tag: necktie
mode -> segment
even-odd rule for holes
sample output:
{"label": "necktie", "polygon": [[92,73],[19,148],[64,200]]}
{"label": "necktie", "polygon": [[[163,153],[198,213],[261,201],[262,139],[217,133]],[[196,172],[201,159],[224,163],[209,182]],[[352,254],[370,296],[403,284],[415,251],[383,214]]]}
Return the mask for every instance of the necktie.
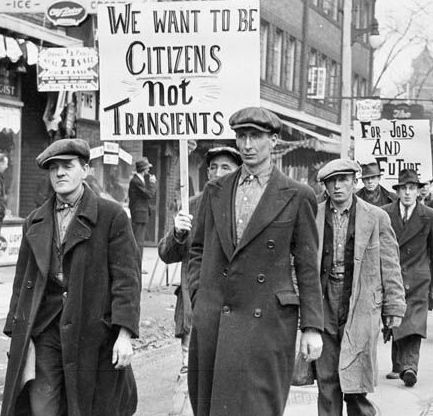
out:
{"label": "necktie", "polygon": [[403,224],[406,224],[408,220],[408,207],[405,206],[404,209]]}

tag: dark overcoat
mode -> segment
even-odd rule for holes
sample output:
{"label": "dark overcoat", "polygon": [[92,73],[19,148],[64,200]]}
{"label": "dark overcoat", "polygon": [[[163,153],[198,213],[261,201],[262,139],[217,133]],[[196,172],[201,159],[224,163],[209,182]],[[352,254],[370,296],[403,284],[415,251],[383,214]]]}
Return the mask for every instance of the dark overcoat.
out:
{"label": "dark overcoat", "polygon": [[191,244],[192,237],[195,231],[196,219],[195,219],[201,199],[202,194],[190,198],[189,204],[189,213],[193,216],[192,229],[188,236],[182,241],[178,241],[174,235],[174,227],[162,238],[158,244],[158,252],[160,257],[166,264],[170,264],[178,262],[182,262],[181,267],[181,284],[176,290],[176,294],[177,298],[175,312],[175,336],[179,338],[186,334],[190,333],[192,316],[191,303],[188,288],[187,276],[189,257],[189,251]]}
{"label": "dark overcoat", "polygon": [[375,204],[369,199],[369,194],[366,189],[365,187],[361,188],[356,194],[357,196],[365,201],[374,205],[381,206],[394,202],[397,198],[396,194],[387,190],[387,189],[380,185],[378,185],[379,189],[379,197],[378,202],[379,203]]}
{"label": "dark overcoat", "polygon": [[[191,402],[196,416],[279,416],[283,414],[293,371],[299,306],[301,314],[300,326],[323,329],[323,307],[317,259],[318,239],[315,217],[317,206],[312,189],[289,178],[274,167],[268,184],[238,244],[234,243],[234,201],[240,170],[208,183],[204,191],[197,218],[197,225],[190,253],[189,286],[193,309],[193,324],[191,336],[188,377]],[[299,289],[299,297],[294,287],[291,270],[291,254],[293,255]]]}
{"label": "dark overcoat", "polygon": [[146,223],[149,221],[149,217],[151,213],[150,201],[155,195],[156,189],[154,184],[149,181],[149,175],[145,175],[144,183],[135,173],[130,181],[128,190],[129,206],[132,223]]}
{"label": "dark overcoat", "polygon": [[416,206],[408,222],[403,226],[399,208],[399,200],[391,204],[387,205],[382,208],[389,214],[393,228],[396,234],[400,251],[400,261],[407,305],[407,310],[400,327],[393,329],[393,336],[395,340],[414,334],[426,337],[427,333],[427,322],[429,289],[432,276],[431,266],[433,259],[433,209],[417,202]]}
{"label": "dark overcoat", "polygon": [[[129,416],[135,412],[137,401],[135,380],[130,366],[116,371],[111,363],[112,348],[120,326],[130,330],[134,337],[138,337],[140,298],[140,258],[127,215],[119,204],[98,197],[86,186],[80,205],[67,231],[63,265],[63,270],[68,279],[68,293],[60,319],[60,332],[68,411],[68,416]],[[23,236],[19,254],[9,311],[4,329],[6,335],[11,336],[10,355],[6,376],[1,416],[29,415],[26,389],[20,392],[20,384],[31,334],[37,312],[43,298],[49,270],[54,226],[53,208],[55,195],[39,208],[31,213],[24,223]]]}

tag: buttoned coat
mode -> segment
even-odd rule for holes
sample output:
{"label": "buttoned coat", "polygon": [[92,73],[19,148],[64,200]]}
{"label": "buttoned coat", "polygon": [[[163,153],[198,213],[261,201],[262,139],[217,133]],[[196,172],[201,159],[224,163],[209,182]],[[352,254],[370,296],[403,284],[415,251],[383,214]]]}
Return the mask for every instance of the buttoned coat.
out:
{"label": "buttoned coat", "polygon": [[132,223],[148,223],[151,211],[150,204],[151,199],[155,196],[156,189],[154,184],[149,181],[149,176],[145,174],[144,183],[135,173],[130,181],[128,191],[130,215]]}
{"label": "buttoned coat", "polygon": [[190,333],[192,316],[191,303],[188,288],[188,283],[187,279],[189,256],[189,250],[191,246],[192,236],[194,235],[196,222],[196,216],[201,199],[202,194],[190,198],[189,204],[189,212],[193,217],[191,232],[183,241],[178,241],[174,235],[174,227],[162,238],[158,244],[158,253],[160,257],[166,264],[170,264],[178,262],[182,262],[181,267],[181,284],[176,290],[177,299],[175,311],[175,336],[180,338],[184,335]]}
{"label": "buttoned coat", "polygon": [[396,234],[400,251],[400,260],[407,305],[407,310],[401,326],[393,330],[393,336],[395,340],[415,334],[425,338],[427,330],[428,300],[432,273],[431,266],[433,259],[433,209],[417,202],[413,212],[406,225],[403,227],[398,201],[383,207],[390,217],[392,225]]}
{"label": "buttoned coat", "polygon": [[[139,254],[127,215],[119,204],[98,197],[86,186],[81,202],[67,231],[64,253],[63,270],[68,279],[68,292],[60,320],[60,333],[68,412],[68,416],[128,416],[134,414],[137,402],[135,380],[130,366],[116,371],[111,363],[112,348],[120,326],[130,330],[134,337],[138,337],[140,297]],[[39,208],[32,212],[24,223],[22,241],[19,254],[9,311],[4,329],[6,335],[11,336],[10,355],[6,376],[1,416],[29,415],[26,387],[20,393],[20,384],[33,325],[39,306],[43,300],[50,264],[54,225],[53,209],[55,195]]]}
{"label": "buttoned coat", "polygon": [[[238,244],[234,243],[234,201],[240,170],[208,183],[204,191],[197,218],[197,226],[190,253],[189,288],[193,306],[193,323],[190,346],[188,378],[191,402],[196,416],[279,416],[283,414],[292,376],[299,307],[301,315],[299,326],[323,329],[323,309],[317,262],[317,231],[314,218],[318,207],[312,189],[290,179],[274,167],[267,186]],[[299,294],[295,291],[291,271],[291,253],[294,257]]]}
{"label": "buttoned coat", "polygon": [[[340,379],[341,390],[345,393],[363,393],[372,392],[377,382],[377,345],[382,316],[396,316],[403,317],[405,310],[404,292],[399,262],[397,241],[388,216],[382,209],[367,203],[356,196],[355,232],[352,288],[348,316],[342,339],[338,371]],[[316,220],[319,234],[319,262],[322,258],[326,201],[319,204]],[[327,282],[322,281],[323,290]]]}

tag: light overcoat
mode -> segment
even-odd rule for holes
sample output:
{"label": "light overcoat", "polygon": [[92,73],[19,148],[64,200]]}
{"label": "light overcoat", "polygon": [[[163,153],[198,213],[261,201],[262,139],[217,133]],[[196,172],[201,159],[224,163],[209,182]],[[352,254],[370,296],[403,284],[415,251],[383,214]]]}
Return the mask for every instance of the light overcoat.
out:
{"label": "light overcoat", "polygon": [[387,205],[382,208],[390,215],[392,225],[396,234],[400,251],[400,260],[407,305],[407,310],[401,326],[393,330],[393,336],[395,340],[415,334],[425,338],[427,334],[427,323],[429,292],[432,276],[431,266],[433,259],[433,209],[418,202],[406,225],[403,225],[399,209],[399,202],[397,201],[392,204]]}
{"label": "light overcoat", "polygon": [[[190,398],[196,416],[279,416],[283,414],[290,385],[294,359],[299,306],[301,315],[300,326],[323,329],[323,309],[317,261],[317,232],[315,221],[317,206],[312,189],[288,178],[274,167],[267,186],[238,244],[234,243],[234,201],[240,170],[208,183],[204,191],[197,218],[197,226],[190,253],[189,286],[193,307],[193,325],[191,337],[189,369],[188,373]],[[291,275],[291,254],[293,253],[300,295],[296,293]]]}
{"label": "light overcoat", "polygon": [[[355,238],[354,243],[354,264],[352,290],[347,321],[341,343],[339,366],[339,373],[341,389],[345,393],[363,393],[372,392],[377,382],[377,345],[382,316],[396,316],[403,317],[405,310],[404,292],[400,268],[397,242],[389,218],[382,209],[367,203],[356,196]],[[323,239],[324,233],[326,201],[319,204],[316,220],[319,234],[319,262],[322,258]]]}
{"label": "light overcoat", "polygon": [[[122,370],[115,370],[111,362],[112,348],[120,326],[130,330],[134,337],[138,337],[140,298],[140,258],[127,215],[119,204],[98,197],[86,186],[81,202],[67,232],[64,252],[63,271],[68,280],[68,293],[60,319],[60,333],[68,411],[68,416],[129,416],[135,412],[137,401],[135,380],[130,366]],[[11,336],[10,355],[6,376],[1,416],[30,415],[25,387],[21,392],[20,384],[35,318],[44,295],[50,264],[54,227],[54,195],[47,202],[31,213],[24,223],[23,236],[18,259],[10,307],[4,330],[6,335]]]}

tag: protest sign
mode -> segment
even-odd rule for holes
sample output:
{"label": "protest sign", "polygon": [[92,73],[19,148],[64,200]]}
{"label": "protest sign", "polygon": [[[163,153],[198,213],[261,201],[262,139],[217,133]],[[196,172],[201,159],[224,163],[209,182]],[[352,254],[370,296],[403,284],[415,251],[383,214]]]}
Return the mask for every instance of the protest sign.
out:
{"label": "protest sign", "polygon": [[260,105],[260,44],[259,35],[260,25],[259,4],[258,0],[240,0],[235,2],[228,1],[174,2],[100,5],[98,9],[98,25],[100,60],[100,112],[101,140],[190,139],[221,139],[234,138],[234,134],[229,127],[228,120],[231,114],[242,107]]}
{"label": "protest sign", "polygon": [[370,162],[376,159],[382,174],[382,182],[385,187],[390,188],[397,182],[399,172],[403,169],[414,169],[418,174],[421,179],[432,177],[432,161],[429,120],[390,120],[382,119],[368,122],[354,121],[355,149],[355,159],[362,163]]}

